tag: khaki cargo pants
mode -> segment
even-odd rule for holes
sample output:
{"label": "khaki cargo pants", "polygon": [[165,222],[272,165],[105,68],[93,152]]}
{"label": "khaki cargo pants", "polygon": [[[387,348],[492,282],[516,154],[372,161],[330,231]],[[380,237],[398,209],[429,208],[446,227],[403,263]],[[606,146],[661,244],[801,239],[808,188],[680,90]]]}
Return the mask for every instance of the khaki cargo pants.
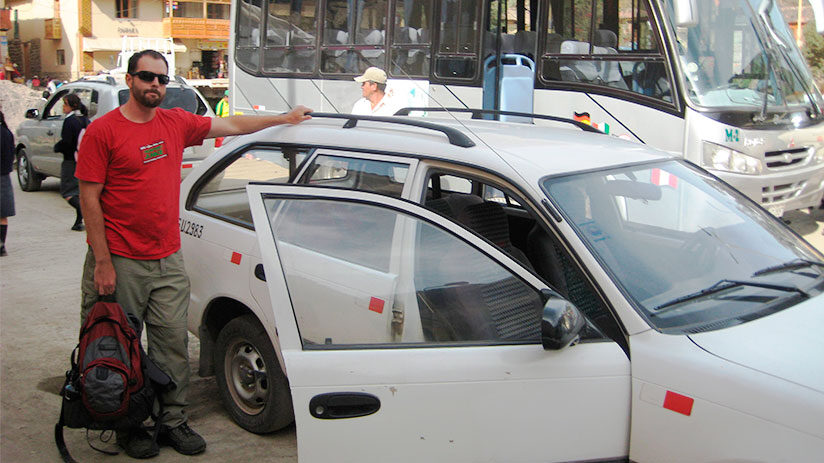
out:
{"label": "khaki cargo pants", "polygon": [[[169,257],[153,260],[136,260],[112,254],[112,260],[116,274],[115,298],[126,311],[135,315],[145,324],[148,343],[147,353],[171,378],[178,385],[174,390],[165,392],[160,395],[164,416],[161,421],[164,425],[175,427],[187,421],[184,408],[188,405],[186,398],[190,376],[188,353],[187,317],[190,289],[189,280],[185,270],[180,249]],[[91,248],[88,249],[83,270],[81,323],[99,297],[94,285],[95,260]]]}

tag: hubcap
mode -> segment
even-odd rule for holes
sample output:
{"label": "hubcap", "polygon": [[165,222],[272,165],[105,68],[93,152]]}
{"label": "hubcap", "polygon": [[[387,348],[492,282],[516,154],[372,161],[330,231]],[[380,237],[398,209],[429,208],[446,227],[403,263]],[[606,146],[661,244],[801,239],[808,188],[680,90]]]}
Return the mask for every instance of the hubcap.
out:
{"label": "hubcap", "polygon": [[19,158],[18,167],[18,178],[22,186],[23,185],[27,185],[29,181],[29,173],[27,157],[23,155]]}
{"label": "hubcap", "polygon": [[238,340],[227,349],[224,361],[224,369],[228,388],[234,401],[244,413],[251,415],[259,414],[265,408],[269,385],[265,364],[262,357],[252,344],[242,340]]}

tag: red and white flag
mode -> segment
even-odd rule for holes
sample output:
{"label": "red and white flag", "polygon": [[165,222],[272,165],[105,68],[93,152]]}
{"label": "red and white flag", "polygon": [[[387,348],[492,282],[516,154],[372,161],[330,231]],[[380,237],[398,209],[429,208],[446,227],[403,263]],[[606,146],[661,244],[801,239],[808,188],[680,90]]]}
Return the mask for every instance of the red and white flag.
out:
{"label": "red and white flag", "polygon": [[678,182],[678,178],[666,171],[662,170],[658,168],[653,168],[651,174],[651,182],[656,185],[663,186],[669,186],[673,188],[677,188]]}

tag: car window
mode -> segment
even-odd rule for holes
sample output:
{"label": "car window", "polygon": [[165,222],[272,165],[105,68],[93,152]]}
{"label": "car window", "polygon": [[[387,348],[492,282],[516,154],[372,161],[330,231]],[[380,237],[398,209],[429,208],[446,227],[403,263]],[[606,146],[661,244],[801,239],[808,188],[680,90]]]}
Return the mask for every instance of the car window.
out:
{"label": "car window", "polygon": [[542,300],[538,291],[524,282],[504,266],[453,234],[427,221],[397,210],[366,203],[308,198],[287,200],[271,197],[264,201],[303,343],[305,349],[345,346],[355,348],[376,345],[421,346],[437,344],[539,343]]}
{"label": "car window", "polygon": [[300,183],[347,188],[383,194],[394,197],[400,197],[409,172],[409,164],[359,158],[324,155],[318,155],[309,166]]}
{"label": "car window", "polygon": [[[201,115],[205,114],[207,111],[205,106],[192,88],[182,87],[167,87],[166,91],[166,95],[159,107],[166,109],[170,109],[179,107],[191,113]],[[119,104],[122,105],[128,101],[130,93],[128,88],[120,90],[118,94]]]}
{"label": "car window", "polygon": [[195,208],[222,217],[239,221],[251,228],[253,223],[245,187],[250,182],[287,183],[308,154],[305,149],[290,149],[273,147],[248,150],[239,154],[224,167],[213,173],[210,179],[199,190],[194,202]]}
{"label": "car window", "polygon": [[88,111],[88,116],[92,117],[96,115],[97,111],[98,91],[87,88],[77,88],[74,92],[80,99],[81,103],[87,107]]}
{"label": "car window", "polygon": [[70,90],[66,89],[55,94],[54,98],[51,99],[46,106],[43,111],[43,119],[58,119],[63,117],[63,107],[62,98],[68,94]]}

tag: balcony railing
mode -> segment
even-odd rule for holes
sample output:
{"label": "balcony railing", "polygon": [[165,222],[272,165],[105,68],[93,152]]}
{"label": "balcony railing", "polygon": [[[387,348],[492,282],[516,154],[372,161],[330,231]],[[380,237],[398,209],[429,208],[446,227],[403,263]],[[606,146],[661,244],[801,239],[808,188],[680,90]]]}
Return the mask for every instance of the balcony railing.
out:
{"label": "balcony railing", "polygon": [[163,18],[163,26],[164,36],[175,38],[206,39],[217,39],[228,40],[229,36],[229,20],[217,19],[193,18],[172,18]]}
{"label": "balcony railing", "polygon": [[62,39],[62,23],[60,18],[45,19],[45,29],[44,38],[49,39],[58,40]]}

